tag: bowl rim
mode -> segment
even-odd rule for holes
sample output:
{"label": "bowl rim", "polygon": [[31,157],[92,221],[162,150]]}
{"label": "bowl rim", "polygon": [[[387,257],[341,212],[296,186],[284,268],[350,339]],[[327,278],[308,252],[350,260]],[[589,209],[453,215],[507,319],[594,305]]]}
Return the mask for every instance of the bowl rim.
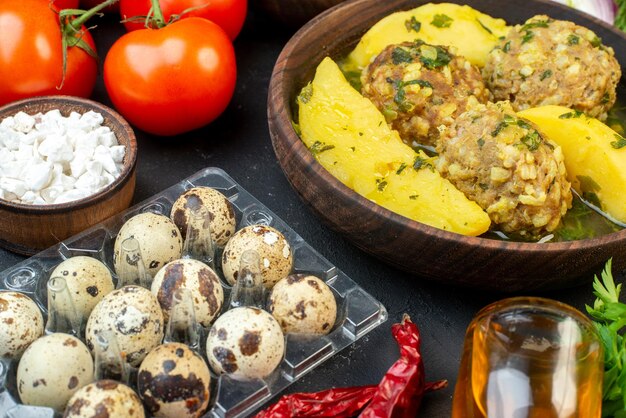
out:
{"label": "bowl rim", "polygon": [[54,102],[78,105],[86,111],[92,110],[100,112],[105,120],[111,119],[120,125],[128,139],[128,144],[125,151],[123,167],[118,177],[110,184],[96,193],[80,199],[58,204],[37,205],[11,202],[0,198],[0,208],[21,214],[36,215],[42,215],[63,213],[69,210],[76,210],[89,207],[108,199],[111,194],[123,188],[135,169],[137,161],[137,141],[134,131],[128,122],[117,112],[111,108],[99,102],[93,100],[75,96],[61,95],[48,95],[44,96],[37,96],[12,102],[0,107],[0,113],[11,111],[17,113],[26,106],[47,103],[54,104]]}
{"label": "bowl rim", "polygon": [[[579,240],[540,243],[532,242],[500,240],[478,236],[469,236],[437,228],[403,216],[373,202],[354,191],[330,174],[311,154],[293,128],[291,116],[292,105],[289,99],[292,95],[285,88],[285,77],[290,55],[304,44],[311,32],[319,26],[323,26],[334,13],[352,8],[363,8],[380,0],[350,0],[341,3],[323,12],[304,25],[290,38],[281,51],[276,61],[270,80],[267,111],[267,115],[270,126],[270,135],[275,152],[279,141],[276,137],[282,135],[289,147],[293,149],[295,154],[304,155],[303,163],[313,168],[306,173],[327,185],[332,185],[335,192],[340,194],[342,199],[350,204],[363,207],[370,213],[377,213],[375,217],[381,216],[396,226],[402,226],[427,237],[457,244],[462,239],[469,247],[480,247],[496,251],[513,251],[527,253],[552,253],[556,256],[574,247],[579,250],[590,249],[609,244],[613,244],[626,240],[626,229],[596,237]],[[589,20],[616,35],[626,43],[626,33],[591,15],[550,0],[533,0],[539,3],[574,14],[583,20]],[[429,3],[440,3],[449,2],[474,7],[471,3],[458,0],[415,0],[411,6],[413,8]],[[330,55],[327,49],[326,57]],[[283,161],[278,161],[283,167]],[[397,9],[397,11],[410,9]]]}

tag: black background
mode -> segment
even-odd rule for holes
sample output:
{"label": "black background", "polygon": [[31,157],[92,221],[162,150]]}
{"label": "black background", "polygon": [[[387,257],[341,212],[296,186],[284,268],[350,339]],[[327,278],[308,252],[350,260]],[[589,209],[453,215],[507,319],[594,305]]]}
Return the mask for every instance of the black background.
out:
{"label": "black background", "polygon": [[[291,386],[288,392],[315,391],[331,387],[376,384],[398,356],[398,350],[390,331],[391,324],[400,320],[403,313],[408,313],[421,329],[423,354],[427,380],[449,379],[450,387],[425,396],[420,415],[424,417],[449,417],[454,386],[466,327],[479,309],[491,302],[507,296],[432,284],[416,276],[392,268],[358,250],[339,235],[320,224],[290,187],[275,158],[268,131],[266,102],[269,81],[276,58],[294,31],[280,26],[252,7],[243,30],[235,42],[238,68],[237,88],[231,103],[223,115],[207,127],[173,138],[160,138],[136,131],[139,147],[135,203],[151,196],[206,167],[221,167],[246,189],[278,215],[324,256],[384,304],[389,313],[389,321]],[[109,47],[124,31],[113,15],[94,20],[98,27],[92,30],[100,56],[104,58]],[[569,303],[580,310],[593,299],[590,276],[589,284],[578,288],[540,294]],[[24,259],[0,249],[0,271]],[[100,76],[93,99],[111,106]]]}

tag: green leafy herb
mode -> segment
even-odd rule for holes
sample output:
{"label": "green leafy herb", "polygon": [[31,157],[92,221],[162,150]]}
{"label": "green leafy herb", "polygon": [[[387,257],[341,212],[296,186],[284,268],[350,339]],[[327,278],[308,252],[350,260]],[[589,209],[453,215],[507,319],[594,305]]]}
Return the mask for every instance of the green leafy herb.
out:
{"label": "green leafy herb", "polygon": [[480,26],[486,31],[490,34],[493,34],[492,30],[491,30],[485,25],[477,18],[478,19],[476,19]]}
{"label": "green leafy herb", "polygon": [[411,195],[410,194],[409,199],[414,200],[415,200],[420,196],[418,195]]}
{"label": "green leafy herb", "polygon": [[530,151],[534,151],[538,149],[542,141],[542,139],[538,132],[535,130],[533,130],[522,138],[521,141]]}
{"label": "green leafy herb", "polygon": [[550,20],[540,20],[532,22],[523,25],[520,29],[520,33],[522,31],[527,31],[531,29],[538,28],[545,28],[549,27]]}
{"label": "green leafy herb", "polygon": [[494,138],[495,137],[504,129],[509,125],[505,120],[499,122],[494,130],[491,134]]}
{"label": "green leafy herb", "polygon": [[567,39],[567,41],[568,45],[572,46],[574,45],[578,45],[580,40],[579,36],[572,34],[570,34]]}
{"label": "green leafy herb", "polygon": [[562,114],[559,117],[559,119],[565,119],[578,118],[585,114],[584,113],[584,112],[578,110],[574,110],[574,111]]}
{"label": "green leafy herb", "polygon": [[382,110],[382,114],[384,115],[385,119],[388,123],[394,120],[398,117],[398,115],[397,111],[393,109],[388,106],[385,106]]}
{"label": "green leafy herb", "polygon": [[388,184],[386,180],[378,179],[376,179],[377,189],[382,192],[383,191],[384,191],[387,185]]}
{"label": "green leafy herb", "polygon": [[502,49],[503,49],[503,52],[508,53],[510,51],[511,43],[510,41],[507,41],[504,45]]}
{"label": "green leafy herb", "polygon": [[609,92],[605,92],[602,97],[600,103],[603,104],[609,103],[610,99],[610,97]]}
{"label": "green leafy herb", "polygon": [[355,90],[360,91],[361,91],[362,87],[361,78],[361,72],[359,71],[344,71],[343,73],[346,79]]}
{"label": "green leafy herb", "polygon": [[419,32],[421,28],[421,23],[414,17],[416,16],[412,16],[411,18],[405,21],[405,26],[408,32],[412,30],[416,32]]}
{"label": "green leafy herb", "polygon": [[532,31],[528,30],[522,37],[521,45],[522,44],[524,44],[532,40],[534,36],[534,34]]}
{"label": "green leafy herb", "polygon": [[616,0],[615,2],[618,8],[616,16],[614,22],[614,26],[624,31],[626,30],[626,0]]}
{"label": "green leafy herb", "polygon": [[355,152],[356,148],[353,146],[349,148],[354,152]]}
{"label": "green leafy herb", "polygon": [[397,65],[401,63],[409,63],[413,62],[413,57],[412,57],[410,52],[405,49],[398,47],[393,50],[391,55],[393,64]]}
{"label": "green leafy herb", "polygon": [[420,155],[416,156],[414,161],[413,168],[417,171],[423,168],[430,168],[432,171],[434,168],[430,162],[425,158],[421,157]]}
{"label": "green leafy herb", "polygon": [[485,142],[485,141],[483,138],[479,138],[477,141],[478,146],[481,148],[484,146]]}
{"label": "green leafy herb", "polygon": [[312,86],[310,82],[302,89],[298,97],[299,101],[305,104],[309,102],[312,96],[313,92]]}
{"label": "green leafy herb", "polygon": [[319,155],[319,154],[324,152],[335,148],[335,145],[328,145],[323,142],[319,141],[315,141],[311,146],[309,149],[314,156]]}
{"label": "green leafy herb", "polygon": [[432,25],[439,28],[446,28],[450,27],[453,21],[453,19],[448,16],[444,14],[435,14],[431,23],[431,25]]}
{"label": "green leafy herb", "polygon": [[420,53],[419,58],[422,63],[429,69],[439,68],[446,65],[450,62],[452,58],[445,49],[439,46],[422,45],[420,48]]}
{"label": "green leafy herb", "polygon": [[592,306],[586,305],[587,313],[594,319],[594,323],[604,347],[604,367],[602,415],[608,417],[623,417],[626,410],[626,341],[623,336],[623,329],[626,324],[626,304],[619,302],[622,284],[616,285],[612,273],[612,260],[608,259],[600,278],[594,275],[593,292],[596,298]]}
{"label": "green leafy herb", "polygon": [[590,42],[593,47],[598,47],[602,46],[602,39],[597,36],[595,36]]}
{"label": "green leafy herb", "polygon": [[616,141],[612,141],[611,144],[611,146],[615,149],[620,149],[626,146],[626,139],[620,135],[618,134],[614,134],[614,136],[616,139]]}
{"label": "green leafy herb", "polygon": [[397,170],[396,173],[397,175],[401,174],[401,172],[408,166],[404,163],[401,163],[401,164]]}
{"label": "green leafy herb", "polygon": [[553,72],[552,71],[548,69],[543,72],[540,77],[540,81],[542,81],[546,79],[547,78],[551,77],[553,74]]}
{"label": "green leafy herb", "polygon": [[484,191],[488,190],[489,189],[489,185],[484,183],[478,183],[479,187]]}
{"label": "green leafy herb", "polygon": [[516,124],[520,127],[524,129],[532,129],[532,126],[528,123],[525,121],[521,119],[518,119],[516,122]]}

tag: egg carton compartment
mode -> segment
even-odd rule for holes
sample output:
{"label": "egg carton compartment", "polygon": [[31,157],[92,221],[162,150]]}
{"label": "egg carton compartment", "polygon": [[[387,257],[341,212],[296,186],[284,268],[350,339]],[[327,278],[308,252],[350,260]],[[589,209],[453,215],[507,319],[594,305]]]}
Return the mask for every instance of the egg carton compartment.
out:
{"label": "egg carton compartment", "polygon": [[[191,188],[204,186],[219,190],[232,203],[237,221],[237,230],[250,225],[260,224],[274,227],[284,235],[292,248],[294,261],[292,273],[307,273],[317,276],[329,286],[337,301],[337,319],[329,334],[317,337],[289,334],[285,336],[285,355],[277,369],[267,378],[243,381],[234,379],[226,375],[218,375],[211,370],[211,399],[205,417],[233,417],[246,416],[316,367],[387,320],[386,308],[351,279],[318,253],[282,220],[244,189],[220,168],[206,168],[156,195],[101,223],[46,250],[0,273],[0,289],[19,291],[31,297],[41,309],[45,319],[47,315],[47,299],[46,284],[56,266],[70,257],[79,256],[93,257],[103,262],[111,272],[114,282],[118,280],[113,265],[113,247],[118,232],[126,220],[141,212],[151,212],[169,216],[173,204],[180,195]],[[29,418],[58,416],[49,408],[20,405],[15,380],[17,361],[0,364],[0,416]],[[221,314],[227,310],[231,288],[222,277],[219,260],[221,254],[216,254],[217,273],[222,279],[224,302]],[[209,329],[202,329],[200,353],[206,362],[205,344]]]}

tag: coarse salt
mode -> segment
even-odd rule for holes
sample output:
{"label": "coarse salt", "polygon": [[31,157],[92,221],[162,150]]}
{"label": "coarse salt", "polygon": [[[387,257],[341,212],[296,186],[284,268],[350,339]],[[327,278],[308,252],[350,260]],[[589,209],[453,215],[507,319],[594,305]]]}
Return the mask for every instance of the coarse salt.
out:
{"label": "coarse salt", "polygon": [[124,145],[119,145],[114,133],[107,127],[102,125],[104,118],[100,113],[92,111],[81,114],[73,112],[67,117],[62,116],[59,110],[55,109],[43,114],[29,115],[21,111],[0,121],[0,198],[17,203],[39,205],[64,203],[87,197],[96,193],[113,182],[121,173],[126,149]]}

